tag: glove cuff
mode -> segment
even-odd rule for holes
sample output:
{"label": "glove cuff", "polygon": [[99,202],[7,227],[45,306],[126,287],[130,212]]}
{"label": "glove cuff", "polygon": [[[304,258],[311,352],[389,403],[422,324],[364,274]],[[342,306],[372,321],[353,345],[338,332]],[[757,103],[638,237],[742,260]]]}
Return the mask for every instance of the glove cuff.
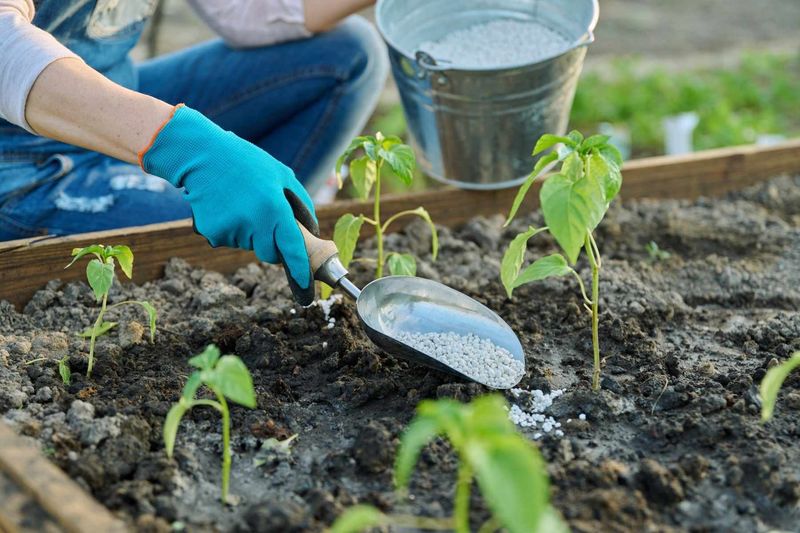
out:
{"label": "glove cuff", "polygon": [[139,165],[146,173],[144,162],[144,155],[151,149],[159,135],[165,127],[173,118],[178,110],[186,105],[182,103],[174,106],[168,118],[156,129],[149,142],[142,150],[137,153]]}
{"label": "glove cuff", "polygon": [[[171,118],[166,121],[155,134],[150,145],[140,155],[141,167],[145,172],[164,178],[177,188],[188,187],[187,179],[192,176],[193,171],[205,164],[204,160],[211,154],[220,149],[220,145],[229,142],[231,135],[198,111],[181,104],[174,108]],[[194,183],[195,187],[202,184]]]}

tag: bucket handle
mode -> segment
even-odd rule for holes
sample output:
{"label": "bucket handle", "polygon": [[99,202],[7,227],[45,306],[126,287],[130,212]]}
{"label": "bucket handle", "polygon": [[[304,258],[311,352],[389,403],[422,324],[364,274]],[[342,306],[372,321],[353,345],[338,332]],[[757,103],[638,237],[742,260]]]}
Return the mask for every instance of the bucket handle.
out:
{"label": "bucket handle", "polygon": [[429,54],[421,50],[418,50],[415,55],[416,62],[419,67],[425,71],[431,71],[440,72],[446,70],[447,67],[440,65],[438,61]]}

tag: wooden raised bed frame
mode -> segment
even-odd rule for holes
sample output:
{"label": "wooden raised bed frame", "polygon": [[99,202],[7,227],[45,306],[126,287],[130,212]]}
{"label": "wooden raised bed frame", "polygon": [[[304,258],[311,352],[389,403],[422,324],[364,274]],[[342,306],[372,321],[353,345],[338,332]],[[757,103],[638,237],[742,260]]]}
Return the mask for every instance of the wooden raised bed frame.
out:
{"label": "wooden raised bed frame", "polygon": [[[128,244],[136,254],[135,282],[140,283],[160,277],[167,261],[172,257],[181,257],[194,265],[228,274],[256,259],[252,253],[224,248],[211,250],[204,239],[193,232],[191,220],[180,221],[55,238],[44,237],[0,243],[0,297],[21,308],[36,291],[55,277],[67,282],[84,277],[82,269],[63,270],[73,248],[94,244]],[[800,173],[800,139],[769,147],[747,146],[712,150],[681,156],[647,158],[628,162],[624,168],[623,199],[642,198],[695,198],[701,196],[718,196],[784,173]],[[27,447],[26,443],[0,422],[0,494],[16,494],[0,504],[0,531],[29,531],[20,522],[21,504],[25,499],[42,513],[46,524],[56,524],[54,531],[85,532],[120,531],[125,529],[111,514],[42,456]],[[442,190],[386,197],[382,203],[382,210],[386,216],[423,205],[439,225],[455,226],[476,216],[507,213],[517,189],[493,191]],[[371,204],[353,201],[344,201],[317,208],[322,235],[329,236],[338,217],[345,212],[369,212]],[[539,200],[535,190],[528,194],[525,210],[534,208]],[[389,230],[399,230],[403,224],[402,219]]]}

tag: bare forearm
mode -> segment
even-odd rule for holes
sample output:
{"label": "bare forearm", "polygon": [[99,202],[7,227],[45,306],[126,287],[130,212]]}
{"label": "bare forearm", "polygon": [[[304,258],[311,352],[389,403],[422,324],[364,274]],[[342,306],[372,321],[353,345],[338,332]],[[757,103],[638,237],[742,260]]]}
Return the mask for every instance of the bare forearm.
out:
{"label": "bare forearm", "polygon": [[304,4],[305,24],[307,29],[312,32],[319,32],[329,29],[342,19],[361,10],[375,3],[375,0],[304,0]]}
{"label": "bare forearm", "polygon": [[26,118],[31,127],[40,135],[109,155],[130,163],[137,163],[137,153],[146,146],[159,126],[167,120],[172,110],[172,106],[154,98],[124,88],[112,82],[82,62],[76,59],[66,58],[51,63],[38,77],[29,94],[26,107]]}

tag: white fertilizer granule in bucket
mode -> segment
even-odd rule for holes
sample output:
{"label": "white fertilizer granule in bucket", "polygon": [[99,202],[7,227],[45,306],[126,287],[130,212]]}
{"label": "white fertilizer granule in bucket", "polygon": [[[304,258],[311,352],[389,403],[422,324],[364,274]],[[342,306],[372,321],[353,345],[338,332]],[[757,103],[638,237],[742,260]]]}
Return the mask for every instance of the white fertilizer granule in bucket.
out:
{"label": "white fertilizer granule in bucket", "polygon": [[533,63],[569,50],[573,44],[558,32],[535,21],[522,21],[510,19],[500,19],[472,26],[449,33],[437,41],[423,43],[419,46],[420,50],[430,55],[436,61],[447,66],[468,69],[499,68],[505,66],[514,66]]}
{"label": "white fertilizer granule in bucket", "polygon": [[511,387],[519,382],[525,371],[523,363],[515,358],[509,351],[496,345],[489,340],[481,338],[474,334],[462,335],[450,332],[446,333],[414,333],[402,332],[397,335],[397,339],[409,346],[431,356],[461,373],[490,387],[503,389]]}

